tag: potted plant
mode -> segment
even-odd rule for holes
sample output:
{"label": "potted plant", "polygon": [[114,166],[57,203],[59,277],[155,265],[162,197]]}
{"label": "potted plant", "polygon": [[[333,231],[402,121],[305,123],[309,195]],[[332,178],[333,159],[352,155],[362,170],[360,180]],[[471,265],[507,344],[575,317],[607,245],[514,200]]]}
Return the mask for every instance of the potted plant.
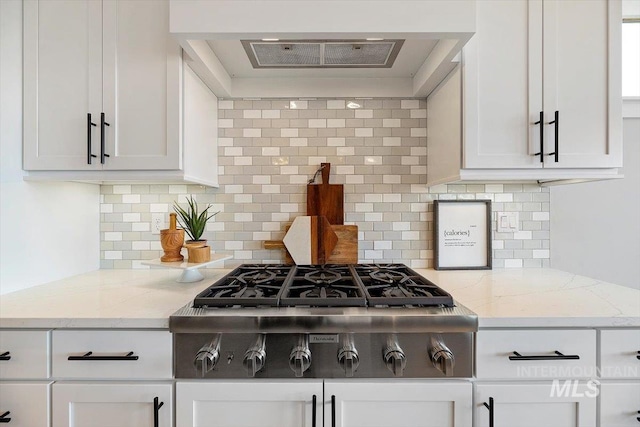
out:
{"label": "potted plant", "polygon": [[210,248],[207,244],[206,239],[201,239],[203,233],[204,233],[207,222],[219,212],[209,213],[212,206],[208,204],[201,212],[193,196],[189,196],[187,199],[188,206],[185,210],[174,201],[174,211],[178,214],[177,221],[191,239],[185,242],[185,246],[189,253],[189,262],[207,262],[210,258]]}

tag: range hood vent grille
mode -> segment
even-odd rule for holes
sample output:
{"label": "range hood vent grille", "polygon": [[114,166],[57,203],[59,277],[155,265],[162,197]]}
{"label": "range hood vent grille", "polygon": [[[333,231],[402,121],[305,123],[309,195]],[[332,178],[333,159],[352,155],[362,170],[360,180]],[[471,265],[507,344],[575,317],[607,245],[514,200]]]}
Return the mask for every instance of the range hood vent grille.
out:
{"label": "range hood vent grille", "polygon": [[242,44],[254,69],[277,68],[388,68],[392,67],[404,40],[387,40],[377,41],[355,40],[297,40],[277,41],[243,40]]}

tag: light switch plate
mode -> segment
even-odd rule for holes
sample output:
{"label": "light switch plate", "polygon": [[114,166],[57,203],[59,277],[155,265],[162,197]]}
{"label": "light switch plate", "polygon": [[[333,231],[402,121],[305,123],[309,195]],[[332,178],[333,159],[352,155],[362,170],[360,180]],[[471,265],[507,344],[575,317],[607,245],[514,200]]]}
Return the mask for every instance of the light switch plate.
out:
{"label": "light switch plate", "polygon": [[520,231],[519,226],[519,212],[497,212],[497,232],[516,232]]}

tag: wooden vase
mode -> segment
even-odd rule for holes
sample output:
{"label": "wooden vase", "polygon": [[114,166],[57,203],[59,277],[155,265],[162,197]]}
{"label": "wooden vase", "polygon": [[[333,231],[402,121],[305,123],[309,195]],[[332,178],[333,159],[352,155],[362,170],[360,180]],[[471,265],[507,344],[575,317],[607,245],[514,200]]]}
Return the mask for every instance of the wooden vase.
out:
{"label": "wooden vase", "polygon": [[170,228],[162,230],[160,232],[161,245],[164,251],[164,255],[160,258],[162,262],[174,262],[183,261],[184,257],[179,253],[184,243],[184,230],[176,228],[176,213],[170,213]]}
{"label": "wooden vase", "polygon": [[201,247],[188,247],[188,263],[200,263],[207,262],[211,260],[211,250],[210,246],[205,246]]}
{"label": "wooden vase", "polygon": [[185,241],[184,245],[187,249],[192,248],[198,248],[203,247],[207,245],[207,240],[203,239],[199,239],[201,240],[189,240]]}

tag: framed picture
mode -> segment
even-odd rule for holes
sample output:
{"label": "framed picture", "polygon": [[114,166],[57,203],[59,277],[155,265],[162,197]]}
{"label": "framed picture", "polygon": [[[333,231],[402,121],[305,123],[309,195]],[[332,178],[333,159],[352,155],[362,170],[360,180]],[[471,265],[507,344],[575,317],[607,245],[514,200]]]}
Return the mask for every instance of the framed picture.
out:
{"label": "framed picture", "polygon": [[441,270],[492,269],[491,213],[491,200],[435,200],[434,205],[434,269]]}

